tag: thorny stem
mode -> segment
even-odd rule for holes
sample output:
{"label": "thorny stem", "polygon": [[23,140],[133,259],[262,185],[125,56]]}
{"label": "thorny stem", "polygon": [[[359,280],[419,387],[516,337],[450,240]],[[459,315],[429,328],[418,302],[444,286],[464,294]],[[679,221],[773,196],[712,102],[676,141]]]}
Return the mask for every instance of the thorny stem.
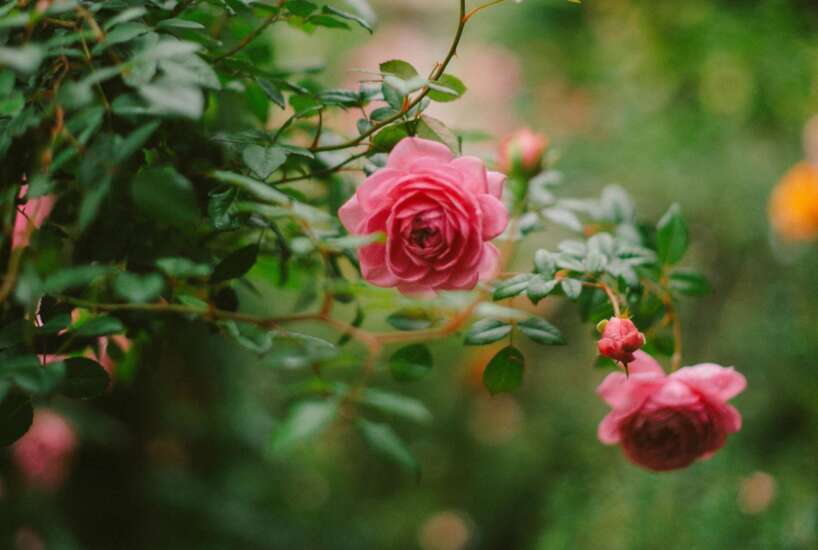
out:
{"label": "thorny stem", "polygon": [[[373,125],[370,129],[357,137],[339,144],[315,147],[311,148],[312,152],[333,151],[357,146],[381,129],[398,120],[403,117],[406,113],[416,106],[427,96],[430,91],[429,87],[425,86],[413,100],[405,104],[401,111],[377,124]],[[429,80],[436,81],[442,76],[445,70],[457,52],[458,47],[464,32],[465,26],[469,18],[466,12],[466,0],[460,0],[460,7],[459,20],[457,30],[449,50],[443,61],[437,65]]]}

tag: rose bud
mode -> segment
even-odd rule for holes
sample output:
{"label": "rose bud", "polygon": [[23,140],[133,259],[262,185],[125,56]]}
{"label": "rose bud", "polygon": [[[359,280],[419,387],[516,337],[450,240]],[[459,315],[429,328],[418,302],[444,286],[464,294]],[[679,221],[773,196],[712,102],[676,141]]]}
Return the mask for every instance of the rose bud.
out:
{"label": "rose bud", "polygon": [[527,128],[523,128],[504,138],[500,145],[498,164],[499,169],[507,174],[517,172],[530,175],[535,174],[540,170],[543,156],[549,144],[548,138],[542,134],[536,133]]}
{"label": "rose bud", "polygon": [[726,402],[744,390],[746,383],[745,377],[733,369],[713,364],[703,364],[682,368],[667,376],[659,364],[647,354],[636,350],[634,361],[629,364],[630,376],[620,372],[610,373],[596,391],[612,409],[599,425],[598,436],[601,442],[608,445],[620,444],[627,458],[637,465],[656,471],[666,471],[685,467],[697,460],[709,458],[725,444],[727,436],[741,429],[741,414]]}
{"label": "rose bud", "polygon": [[12,453],[14,460],[28,484],[50,492],[61,486],[67,476],[70,461],[77,444],[77,438],[73,427],[58,413],[45,409],[35,411],[32,425],[27,433],[14,444]]}
{"label": "rose bud", "polygon": [[617,317],[611,317],[604,326],[601,339],[598,342],[598,350],[601,355],[621,362],[627,364],[634,360],[633,353],[641,348],[645,343],[645,337],[636,327],[631,320]]}
{"label": "rose bud", "polygon": [[415,138],[405,138],[392,150],[385,167],[367,178],[338,212],[339,218],[348,231],[353,235],[385,234],[386,240],[362,247],[358,252],[362,276],[372,284],[383,287],[396,287],[401,293],[428,295],[440,290],[473,289],[479,280],[492,279],[498,270],[499,252],[489,241],[502,233],[508,222],[508,212],[501,199],[505,176],[497,172],[488,172],[482,160],[469,156],[455,157],[446,146],[436,142]]}

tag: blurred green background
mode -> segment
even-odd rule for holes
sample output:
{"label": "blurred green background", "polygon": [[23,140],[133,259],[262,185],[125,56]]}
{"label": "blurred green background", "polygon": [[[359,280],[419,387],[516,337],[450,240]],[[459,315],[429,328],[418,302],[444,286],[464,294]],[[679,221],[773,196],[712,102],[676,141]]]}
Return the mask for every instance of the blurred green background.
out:
{"label": "blurred green background", "polygon": [[[416,480],[367,450],[346,421],[288,457],[269,457],[269,438],[303,374],[271,370],[201,326],[183,322],[148,352],[134,382],[72,414],[83,441],[67,484],[53,496],[29,491],[0,499],[0,519],[10,547],[21,547],[20,524],[41,533],[51,548],[468,549],[627,549],[818,548],[818,246],[784,247],[770,237],[765,205],[772,186],[801,157],[801,127],[818,109],[818,4],[805,0],[679,0],[656,2],[617,0],[529,0],[492,9],[475,18],[451,68],[471,88],[461,102],[434,109],[453,128],[499,136],[523,125],[548,134],[565,178],[565,195],[594,195],[607,183],[618,183],[633,194],[642,217],[656,220],[672,201],[682,204],[695,245],[685,262],[710,276],[715,293],[683,307],[685,364],[710,361],[735,366],[748,377],[748,389],[734,401],[744,417],[744,427],[716,457],[680,472],[653,474],[629,465],[617,450],[598,443],[595,428],[607,410],[593,392],[605,373],[593,368],[594,342],[571,307],[547,306],[547,316],[565,329],[571,345],[563,349],[527,348],[529,364],[523,389],[510,396],[490,398],[474,375],[485,358],[463,349],[458,339],[433,345],[437,365],[431,376],[399,390],[424,401],[435,417],[427,427],[395,420],[396,428],[422,464],[423,476]],[[307,41],[295,31],[275,26],[266,39],[295,65],[328,61],[328,83],[351,84],[361,77],[351,69],[371,69],[387,58],[398,55],[426,68],[445,53],[456,19],[455,0],[383,0],[372,3],[380,21],[376,34],[319,32]],[[492,159],[497,140],[467,143],[466,150]],[[2,456],[6,493],[16,491],[7,455]],[[557,241],[559,232],[536,236],[539,247]]]}

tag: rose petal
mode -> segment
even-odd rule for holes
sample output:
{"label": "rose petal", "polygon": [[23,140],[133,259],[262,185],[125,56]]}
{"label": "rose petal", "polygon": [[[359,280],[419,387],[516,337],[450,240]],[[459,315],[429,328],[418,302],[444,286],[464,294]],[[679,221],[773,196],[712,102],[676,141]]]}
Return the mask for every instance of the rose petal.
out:
{"label": "rose petal", "polygon": [[487,281],[493,279],[498,273],[500,265],[500,253],[496,246],[491,243],[483,243],[483,254],[480,262],[479,271],[479,279],[482,281]]}
{"label": "rose petal", "polygon": [[736,396],[744,390],[747,383],[745,377],[731,367],[727,368],[716,364],[706,363],[690,367],[685,367],[672,374],[672,378],[682,381],[699,391],[719,400],[726,401]]}
{"label": "rose petal", "polygon": [[338,215],[341,222],[348,232],[352,234],[358,234],[358,228],[366,216],[364,211],[359,202],[357,196],[353,195],[338,211]]}
{"label": "rose petal", "polygon": [[389,155],[387,163],[387,167],[397,169],[408,170],[411,163],[422,157],[428,157],[436,159],[443,163],[447,163],[452,160],[453,155],[449,149],[444,145],[440,143],[428,140],[411,137],[402,140],[396,145]]}
{"label": "rose petal", "polygon": [[487,175],[487,187],[489,193],[497,198],[502,198],[503,191],[505,182],[507,178],[505,174],[491,170]]}
{"label": "rose petal", "polygon": [[482,194],[478,196],[478,200],[483,216],[483,220],[482,235],[484,240],[490,240],[500,235],[505,229],[508,223],[508,212],[504,204],[497,198],[488,194]]}
{"label": "rose petal", "polygon": [[481,195],[488,192],[488,182],[487,173],[484,162],[477,157],[469,156],[464,156],[456,159],[449,163],[449,166],[456,169],[462,175],[462,184],[463,188],[476,195]]}

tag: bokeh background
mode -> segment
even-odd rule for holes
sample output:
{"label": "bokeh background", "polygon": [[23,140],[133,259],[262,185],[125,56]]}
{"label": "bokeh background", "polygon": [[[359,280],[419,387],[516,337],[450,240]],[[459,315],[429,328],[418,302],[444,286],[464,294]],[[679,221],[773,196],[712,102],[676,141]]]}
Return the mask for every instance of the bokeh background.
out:
{"label": "bokeh background", "polygon": [[[631,192],[643,217],[656,220],[672,201],[682,204],[695,244],[684,262],[707,273],[715,292],[682,308],[686,364],[708,361],[735,366],[748,377],[749,387],[736,401],[745,426],[716,457],[679,472],[656,474],[637,469],[596,439],[596,427],[606,410],[593,391],[606,373],[594,368],[594,342],[573,308],[549,304],[543,312],[564,329],[572,345],[563,349],[529,348],[525,386],[513,394],[490,398],[478,381],[489,353],[462,349],[459,340],[434,344],[436,370],[421,382],[398,389],[425,402],[435,419],[426,426],[393,420],[424,469],[418,480],[369,451],[343,420],[311,443],[284,457],[269,453],[270,436],[306,374],[271,369],[202,326],[182,321],[146,354],[141,368],[105,398],[65,412],[76,426],[81,442],[62,487],[52,492],[23,487],[7,452],[3,453],[0,522],[9,548],[151,548],[424,549],[814,549],[818,541],[818,243],[786,244],[771,236],[766,203],[776,181],[802,157],[802,126],[818,109],[818,4],[804,0],[668,0],[654,3],[623,0],[528,0],[491,9],[473,20],[451,69],[470,87],[461,102],[434,107],[438,117],[474,138],[465,150],[492,159],[498,137],[523,125],[548,134],[565,180],[563,191],[572,196],[596,195],[608,183],[618,183]],[[456,19],[455,0],[381,0],[372,4],[379,20],[375,35],[320,31],[308,40],[287,27],[274,27],[263,39],[295,66],[327,62],[326,83],[351,84],[386,58],[403,57],[420,68],[430,67],[446,52]],[[264,297],[242,296],[266,311],[287,300],[269,286]],[[394,306],[394,299],[379,293],[371,308],[374,319]],[[557,230],[534,238],[545,247],[563,235]],[[286,296],[294,299],[301,283],[296,275]],[[253,279],[264,289],[265,271],[260,265]],[[380,385],[393,387],[387,376],[378,377]]]}

